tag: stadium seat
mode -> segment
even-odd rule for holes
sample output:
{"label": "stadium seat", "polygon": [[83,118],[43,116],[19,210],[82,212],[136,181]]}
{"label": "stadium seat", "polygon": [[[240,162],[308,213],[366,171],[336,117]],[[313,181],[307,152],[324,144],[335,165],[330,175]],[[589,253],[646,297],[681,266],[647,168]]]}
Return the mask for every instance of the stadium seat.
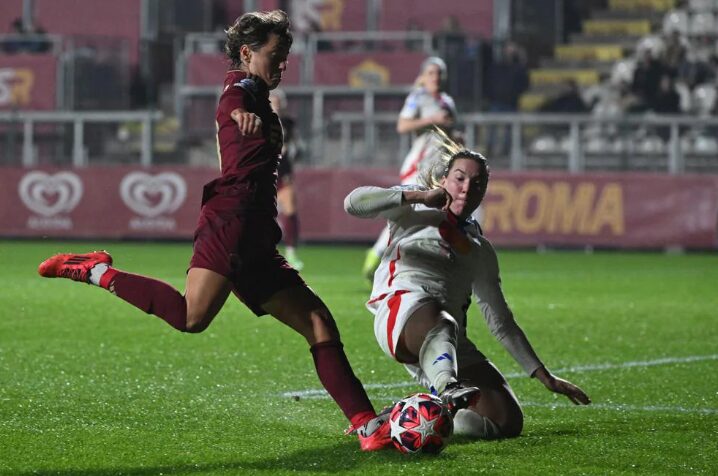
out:
{"label": "stadium seat", "polygon": [[584,152],[591,154],[605,154],[609,149],[609,145],[607,139],[599,135],[588,138],[584,143]]}
{"label": "stadium seat", "polygon": [[715,157],[718,152],[718,141],[716,138],[706,134],[707,133],[702,133],[694,139],[693,150],[694,153],[702,155],[706,155]]}
{"label": "stadium seat", "polygon": [[710,12],[715,6],[713,0],[689,0],[688,5],[689,10],[696,12]]}
{"label": "stadium seat", "polygon": [[663,33],[669,33],[673,31],[678,31],[683,35],[687,35],[689,31],[689,18],[687,12],[683,10],[674,10],[669,12],[664,16],[663,25]]}
{"label": "stadium seat", "polygon": [[692,15],[690,21],[690,33],[693,35],[707,35],[716,33],[716,27],[715,16],[710,12],[700,12]]}
{"label": "stadium seat", "polygon": [[541,154],[548,154],[555,153],[559,151],[559,145],[554,137],[549,135],[543,135],[535,139],[532,143],[530,149],[532,153]]}
{"label": "stadium seat", "polygon": [[693,103],[696,107],[696,112],[701,116],[710,116],[715,105],[718,93],[714,84],[702,84],[695,87],[693,93]]}
{"label": "stadium seat", "polygon": [[664,54],[665,48],[665,42],[660,36],[656,35],[649,35],[642,38],[638,43],[636,47],[636,56],[640,56],[644,51],[648,51],[652,54],[654,58],[657,58]]}
{"label": "stadium seat", "polygon": [[613,67],[611,72],[610,81],[612,84],[617,85],[623,83],[631,83],[634,73],[636,65],[635,60],[631,59],[623,59],[625,60],[618,61]]}
{"label": "stadium seat", "polygon": [[693,106],[693,102],[692,93],[686,82],[680,81],[675,84],[676,91],[679,95],[680,99],[680,110],[685,113],[691,113]]}
{"label": "stadium seat", "polygon": [[636,151],[639,153],[649,155],[656,155],[666,153],[666,145],[660,137],[654,132],[646,132],[645,136],[635,141],[636,147]]}

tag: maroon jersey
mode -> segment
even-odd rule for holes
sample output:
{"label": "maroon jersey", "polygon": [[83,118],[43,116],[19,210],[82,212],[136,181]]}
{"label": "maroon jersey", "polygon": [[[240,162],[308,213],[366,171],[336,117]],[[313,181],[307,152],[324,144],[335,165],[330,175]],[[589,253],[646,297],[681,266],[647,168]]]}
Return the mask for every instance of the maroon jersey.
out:
{"label": "maroon jersey", "polygon": [[[256,212],[266,212],[276,216],[277,167],[280,160],[283,139],[281,125],[277,115],[272,111],[268,98],[269,90],[262,81],[248,78],[246,73],[236,70],[227,71],[223,92],[220,98],[216,114],[218,148],[221,172],[221,177],[205,185],[202,205],[208,204],[211,208],[233,213]],[[230,116],[231,112],[237,108],[256,114],[262,120],[262,132],[260,137],[248,137],[241,134],[236,123]]]}

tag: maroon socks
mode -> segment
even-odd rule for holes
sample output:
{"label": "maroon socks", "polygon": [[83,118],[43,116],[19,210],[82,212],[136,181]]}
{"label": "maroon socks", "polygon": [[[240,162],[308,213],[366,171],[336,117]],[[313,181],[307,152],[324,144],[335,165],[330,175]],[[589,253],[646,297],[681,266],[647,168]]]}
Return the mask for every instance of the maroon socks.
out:
{"label": "maroon socks", "polygon": [[109,268],[100,278],[100,286],[106,289],[144,312],[158,316],[177,330],[186,331],[186,302],[184,296],[170,285],[161,281],[143,276],[124,272],[113,268]]}
{"label": "maroon socks", "polygon": [[338,405],[355,428],[377,415],[359,379],[355,376],[343,350],[343,345],[339,342],[330,342],[317,343],[310,348],[314,359],[316,371],[323,386]]}

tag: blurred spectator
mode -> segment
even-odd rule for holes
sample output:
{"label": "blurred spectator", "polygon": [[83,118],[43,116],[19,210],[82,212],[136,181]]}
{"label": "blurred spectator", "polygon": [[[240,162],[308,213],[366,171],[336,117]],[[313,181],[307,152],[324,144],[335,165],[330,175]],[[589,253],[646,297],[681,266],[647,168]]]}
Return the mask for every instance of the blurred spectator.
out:
{"label": "blurred spectator", "polygon": [[656,57],[650,49],[643,49],[640,53],[634,74],[631,88],[632,92],[638,96],[639,100],[647,109],[654,101],[658,92],[660,82],[663,75],[667,73],[666,69],[660,59]]}
{"label": "blurred spectator", "polygon": [[442,22],[441,28],[434,34],[435,44],[435,49],[438,50],[441,56],[448,59],[460,56],[465,52],[466,46],[466,35],[462,28],[460,23],[455,15],[448,15]]}
{"label": "blurred spectator", "polygon": [[[504,46],[501,58],[490,66],[486,88],[487,96],[490,102],[489,110],[496,113],[517,112],[519,96],[528,89],[529,83],[528,71],[525,60],[521,51],[514,43],[509,42]],[[500,148],[497,144],[497,138],[499,131],[497,126],[491,126],[488,133],[487,148],[490,154],[504,154],[508,152],[510,137],[505,127],[501,127],[504,137]]]}
{"label": "blurred spectator", "polygon": [[700,84],[712,81],[716,76],[716,57],[703,58],[692,51],[688,58],[681,66],[678,73],[679,78],[683,81],[692,89]]}
{"label": "blurred spectator", "polygon": [[2,50],[6,53],[10,54],[23,53],[44,53],[50,50],[51,46],[51,42],[47,39],[45,30],[40,27],[32,25],[26,28],[21,18],[16,18],[11,24],[11,32],[8,38],[3,41],[2,46]]}
{"label": "blurred spectator", "polygon": [[687,59],[688,45],[687,41],[681,35],[679,31],[673,29],[664,40],[665,48],[663,56],[666,69],[673,75],[677,75],[682,66]]}
{"label": "blurred spectator", "polygon": [[[423,44],[422,40],[418,39],[411,38],[407,38],[404,44],[406,51],[423,51]],[[411,19],[407,22],[406,33],[415,33],[423,31],[419,24],[413,19]]]}
{"label": "blurred spectator", "polygon": [[560,92],[541,107],[541,112],[562,113],[584,113],[590,111],[582,97],[576,80],[566,80],[563,84]]}
{"label": "blurred spectator", "polygon": [[676,114],[680,113],[680,97],[675,87],[675,83],[673,77],[668,74],[664,74],[661,78],[656,96],[652,104],[649,105],[650,109],[657,113],[664,114]]}

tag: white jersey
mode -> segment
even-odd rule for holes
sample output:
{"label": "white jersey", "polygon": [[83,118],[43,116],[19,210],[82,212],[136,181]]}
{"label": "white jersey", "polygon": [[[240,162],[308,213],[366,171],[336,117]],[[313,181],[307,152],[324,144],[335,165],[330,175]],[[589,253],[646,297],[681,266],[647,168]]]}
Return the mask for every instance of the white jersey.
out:
{"label": "white jersey", "polygon": [[[400,172],[400,180],[402,184],[416,184],[419,173],[421,173],[423,164],[430,163],[438,157],[439,151],[438,144],[430,132],[434,127],[427,127],[417,131],[410,150],[403,163]],[[427,118],[443,111],[448,112],[455,120],[458,114],[452,97],[443,92],[436,95],[431,94],[423,88],[416,88],[410,92],[399,115],[400,118],[409,119]]]}
{"label": "white jersey", "polygon": [[492,333],[529,375],[542,365],[522,331],[516,322],[502,292],[497,256],[490,242],[482,236],[478,223],[472,219],[462,222],[452,214],[422,205],[402,205],[402,191],[407,190],[427,190],[418,186],[405,186],[386,189],[375,187],[360,187],[345,198],[345,208],[348,213],[363,218],[382,217],[390,221],[390,240],[374,277],[372,294],[367,306],[374,313],[374,304],[397,293],[422,293],[430,296],[457,320],[460,335],[466,336],[466,313],[473,293]]}

